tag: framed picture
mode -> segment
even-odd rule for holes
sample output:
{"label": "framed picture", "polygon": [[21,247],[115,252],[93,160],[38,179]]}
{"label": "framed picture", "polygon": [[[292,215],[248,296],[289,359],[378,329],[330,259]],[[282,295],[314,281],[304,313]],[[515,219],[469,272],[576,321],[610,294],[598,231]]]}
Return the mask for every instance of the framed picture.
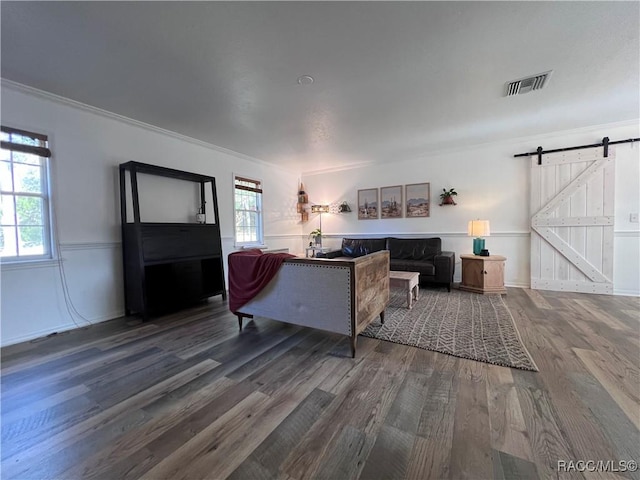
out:
{"label": "framed picture", "polygon": [[405,215],[407,218],[426,217],[430,217],[430,183],[422,183],[418,184],[411,184],[405,185]]}
{"label": "framed picture", "polygon": [[358,220],[374,219],[378,219],[378,188],[358,190]]}
{"label": "framed picture", "polygon": [[380,192],[380,204],[381,218],[402,218],[403,215],[402,186],[392,186],[388,187],[381,187]]}

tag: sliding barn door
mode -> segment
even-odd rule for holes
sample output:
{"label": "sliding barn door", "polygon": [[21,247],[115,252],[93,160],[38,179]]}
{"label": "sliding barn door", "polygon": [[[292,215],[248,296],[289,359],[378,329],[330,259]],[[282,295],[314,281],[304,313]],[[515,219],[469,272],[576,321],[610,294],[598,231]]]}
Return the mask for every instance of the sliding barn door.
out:
{"label": "sliding barn door", "polygon": [[531,156],[531,289],[613,294],[614,204],[614,180],[615,150],[610,146],[608,157],[603,157],[603,147],[543,154],[542,164],[538,165],[538,156]]}

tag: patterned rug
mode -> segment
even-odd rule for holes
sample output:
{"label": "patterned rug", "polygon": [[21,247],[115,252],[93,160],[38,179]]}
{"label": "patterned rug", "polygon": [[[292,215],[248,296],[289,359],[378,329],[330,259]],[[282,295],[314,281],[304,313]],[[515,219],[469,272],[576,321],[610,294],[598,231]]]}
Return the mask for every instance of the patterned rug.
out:
{"label": "patterned rug", "polygon": [[536,365],[523,344],[513,318],[501,295],[481,295],[454,289],[450,291],[424,288],[420,290],[419,299],[410,311],[406,307],[406,295],[401,289],[391,289],[391,299],[386,311],[384,325],[377,319],[361,334],[370,337],[493,364],[538,372]]}

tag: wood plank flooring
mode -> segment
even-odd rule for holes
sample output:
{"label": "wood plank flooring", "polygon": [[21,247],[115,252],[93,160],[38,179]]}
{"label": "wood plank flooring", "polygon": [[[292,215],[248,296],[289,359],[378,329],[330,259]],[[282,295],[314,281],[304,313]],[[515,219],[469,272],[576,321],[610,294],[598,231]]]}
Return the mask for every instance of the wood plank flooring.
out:
{"label": "wood plank flooring", "polygon": [[617,468],[619,461],[640,461],[640,302],[635,298],[509,289],[506,299],[524,341],[541,371],[536,373],[485,364],[360,336],[356,358],[351,360],[348,338],[268,320],[251,321],[238,333],[237,321],[221,298],[144,324],[131,319],[119,319],[1,349],[2,479],[290,479],[475,479],[640,478],[638,471],[566,471],[557,462],[604,461]]}

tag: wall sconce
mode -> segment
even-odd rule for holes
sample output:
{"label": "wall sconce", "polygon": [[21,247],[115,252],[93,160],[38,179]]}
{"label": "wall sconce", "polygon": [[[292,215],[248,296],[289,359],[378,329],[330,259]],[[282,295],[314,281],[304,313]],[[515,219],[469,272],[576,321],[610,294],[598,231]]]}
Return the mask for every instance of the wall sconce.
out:
{"label": "wall sconce", "polygon": [[473,241],[473,253],[480,256],[485,248],[485,240],[481,237],[486,237],[490,236],[490,222],[487,220],[473,220],[468,222],[468,236],[472,236],[476,237]]}
{"label": "wall sconce", "polygon": [[341,213],[347,213],[352,211],[347,202],[343,200],[342,204],[339,205],[338,211]]}

